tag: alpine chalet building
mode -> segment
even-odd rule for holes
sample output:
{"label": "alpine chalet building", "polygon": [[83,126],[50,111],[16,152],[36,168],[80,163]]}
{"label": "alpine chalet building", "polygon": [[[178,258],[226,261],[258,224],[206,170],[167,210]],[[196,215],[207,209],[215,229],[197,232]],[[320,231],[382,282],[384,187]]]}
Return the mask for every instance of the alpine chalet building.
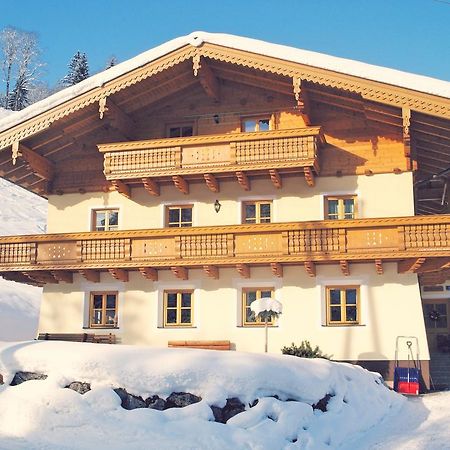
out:
{"label": "alpine chalet building", "polygon": [[277,353],[284,346],[307,339],[337,360],[356,362],[391,377],[397,336],[412,336],[418,339],[422,372],[428,382],[430,353],[437,355],[449,333],[450,223],[447,182],[450,174],[450,83],[357,62],[235,36],[198,32],[173,40],[107,70],[0,121],[0,176],[48,199],[48,234],[0,237],[0,276],[9,280],[43,286],[39,333],[70,335],[113,335],[119,343],[161,346],[184,345],[257,352],[264,350],[264,326],[253,317],[249,306],[254,299],[273,296],[283,304],[283,314],[269,327],[269,351]]}

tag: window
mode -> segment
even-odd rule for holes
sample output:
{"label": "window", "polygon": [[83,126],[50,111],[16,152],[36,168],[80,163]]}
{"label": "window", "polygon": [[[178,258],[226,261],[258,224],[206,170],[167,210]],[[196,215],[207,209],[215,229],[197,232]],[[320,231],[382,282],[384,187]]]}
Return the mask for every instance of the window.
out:
{"label": "window", "polygon": [[177,326],[192,326],[193,296],[193,291],[187,290],[177,291],[164,291],[164,327]]}
{"label": "window", "polygon": [[113,328],[117,327],[118,320],[117,319],[117,292],[92,292],[90,296],[90,311],[89,326],[92,328]]}
{"label": "window", "polygon": [[116,209],[104,209],[100,210],[93,210],[92,231],[112,231],[118,229],[118,221],[119,211]]}
{"label": "window", "polygon": [[[249,288],[243,289],[242,296],[243,294],[242,308],[243,325],[257,325],[261,324],[260,318],[255,318],[250,308],[251,303],[257,299],[273,297],[274,289],[269,287],[267,288]],[[268,324],[273,325],[273,322],[269,321]]]}
{"label": "window", "polygon": [[271,128],[271,121],[269,116],[264,117],[257,117],[243,118],[241,124],[241,128],[243,132],[256,132],[269,131]]}
{"label": "window", "polygon": [[260,223],[271,223],[272,201],[248,201],[243,203],[243,208],[242,221],[244,224],[251,223],[257,224]]}
{"label": "window", "polygon": [[194,129],[192,124],[186,124],[184,125],[172,125],[168,127],[167,134],[169,138],[187,137],[192,136],[193,136],[194,132]]}
{"label": "window", "polygon": [[356,218],[357,213],[356,206],[356,196],[350,196],[329,196],[325,197],[325,219],[339,220],[344,219],[352,219]]}
{"label": "window", "polygon": [[326,287],[327,307],[327,325],[352,324],[358,324],[360,320],[359,301],[359,286],[348,286],[344,287],[336,286],[335,287]]}
{"label": "window", "polygon": [[448,328],[447,315],[447,303],[441,302],[429,303],[423,305],[424,312],[425,324],[427,329],[433,329],[437,328],[446,329]]}
{"label": "window", "polygon": [[166,206],[166,227],[192,227],[192,215],[193,205],[184,205],[180,206]]}

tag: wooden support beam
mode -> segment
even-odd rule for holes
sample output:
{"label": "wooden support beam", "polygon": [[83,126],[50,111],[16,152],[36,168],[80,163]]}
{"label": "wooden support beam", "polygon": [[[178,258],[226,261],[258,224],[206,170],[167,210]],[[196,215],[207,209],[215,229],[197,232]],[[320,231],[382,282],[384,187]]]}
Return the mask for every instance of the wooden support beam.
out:
{"label": "wooden support beam", "polygon": [[100,272],[95,270],[90,270],[87,269],[83,270],[79,270],[80,275],[81,275],[88,281],[96,283],[100,282]]}
{"label": "wooden support beam", "polygon": [[308,185],[308,186],[313,187],[315,186],[315,183],[314,174],[311,168],[312,167],[304,167],[304,173],[305,179]]}
{"label": "wooden support beam", "polygon": [[171,177],[173,178],[172,179],[176,188],[181,192],[186,195],[189,194],[189,186],[187,182],[182,176],[176,175]]}
{"label": "wooden support beam", "polygon": [[426,259],[425,257],[418,257],[420,258],[415,258],[407,259],[400,261],[399,261],[397,265],[398,273],[413,273],[415,272],[422,266]]}
{"label": "wooden support beam", "polygon": [[152,281],[158,281],[158,272],[156,269],[148,267],[141,267],[143,268],[139,268],[139,271],[144,277],[145,278]]}
{"label": "wooden support beam", "polygon": [[204,265],[203,268],[204,271],[207,276],[212,278],[215,279],[219,279],[219,270],[217,266],[211,265]]}
{"label": "wooden support beam", "polygon": [[438,271],[439,270],[450,269],[450,258],[449,258],[443,257],[445,258],[429,258],[415,271],[418,273],[422,273]]}
{"label": "wooden support beam", "polygon": [[159,196],[160,194],[160,189],[159,185],[156,181],[152,179],[147,177],[148,178],[142,178],[142,180],[145,190],[153,196]]}
{"label": "wooden support beam", "polygon": [[305,263],[304,261],[304,266],[307,273],[310,277],[315,277],[316,275],[316,266],[314,262],[310,261],[306,261]]}
{"label": "wooden support beam", "polygon": [[407,170],[411,170],[412,166],[411,159],[411,137],[410,133],[411,117],[411,110],[406,107],[402,107],[402,123],[403,137],[404,155],[407,159]]}
{"label": "wooden support beam", "polygon": [[172,272],[175,276],[176,277],[182,280],[188,280],[188,270],[184,267],[176,266],[172,266],[171,269]]}
{"label": "wooden support beam", "polygon": [[40,284],[56,284],[59,282],[52,276],[51,272],[43,271],[24,271],[23,274],[30,279],[35,281]]}
{"label": "wooden support beam", "polygon": [[384,273],[383,264],[381,259],[376,259],[375,261],[375,265],[376,271],[378,275],[382,275]]}
{"label": "wooden support beam", "polygon": [[240,186],[246,191],[250,191],[250,182],[245,172],[241,171],[237,171],[236,174],[237,180]]}
{"label": "wooden support beam", "polygon": [[130,197],[131,199],[131,192],[130,187],[126,184],[119,180],[112,180],[111,183],[114,189],[122,195],[129,199]]}
{"label": "wooden support beam", "polygon": [[272,263],[270,264],[271,270],[273,275],[277,277],[283,277],[283,266],[279,263]]}
{"label": "wooden support beam", "polygon": [[270,169],[269,172],[270,177],[273,184],[275,188],[279,189],[282,188],[282,180],[278,170],[274,169]]}
{"label": "wooden support beam", "polygon": [[237,263],[236,268],[238,272],[242,278],[250,278],[250,267],[246,264],[238,264]]}
{"label": "wooden support beam", "polygon": [[350,274],[349,264],[347,260],[341,260],[340,263],[340,267],[342,272],[344,276],[349,276]]}
{"label": "wooden support beam", "polygon": [[118,268],[112,268],[108,269],[108,271],[112,276],[114,278],[117,280],[124,282],[128,282],[129,280],[129,278],[128,271]]}
{"label": "wooden support beam", "polygon": [[72,283],[73,283],[73,274],[72,272],[64,271],[51,271],[52,276],[59,282]]}
{"label": "wooden support beam", "polygon": [[204,174],[204,178],[207,186],[211,191],[217,193],[220,191],[220,187],[218,182],[215,176],[211,174]]}
{"label": "wooden support beam", "polygon": [[220,102],[220,85],[218,80],[209,66],[204,59],[203,60],[199,54],[193,56],[193,66],[194,76],[198,76],[200,82],[207,96],[213,99],[217,102]]}
{"label": "wooden support beam", "polygon": [[293,92],[297,103],[297,107],[305,123],[308,127],[311,123],[310,116],[310,105],[309,98],[305,89],[302,85],[302,81],[300,77],[294,76],[293,79]]}
{"label": "wooden support beam", "polygon": [[121,109],[109,98],[104,97],[99,100],[99,115],[100,119],[106,118],[110,127],[118,131],[126,137],[126,138],[131,139],[133,130],[135,125],[134,121]]}
{"label": "wooden support beam", "polygon": [[49,181],[53,179],[55,171],[55,167],[54,163],[48,160],[48,159],[22,144],[18,142],[14,143],[13,150],[13,163],[15,162],[15,158],[20,157],[24,160],[34,174],[40,178]]}

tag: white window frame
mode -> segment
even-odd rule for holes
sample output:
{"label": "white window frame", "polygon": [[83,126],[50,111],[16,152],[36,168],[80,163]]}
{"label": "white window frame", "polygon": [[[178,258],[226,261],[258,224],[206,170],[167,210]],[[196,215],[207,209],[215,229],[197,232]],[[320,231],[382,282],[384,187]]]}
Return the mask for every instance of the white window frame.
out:
{"label": "white window frame", "polygon": [[94,211],[105,210],[117,210],[118,212],[118,231],[123,229],[122,224],[122,210],[123,206],[119,205],[118,206],[110,205],[102,205],[98,206],[90,206],[89,209],[88,224],[87,228],[89,232],[94,232],[96,231],[92,230],[93,224]]}

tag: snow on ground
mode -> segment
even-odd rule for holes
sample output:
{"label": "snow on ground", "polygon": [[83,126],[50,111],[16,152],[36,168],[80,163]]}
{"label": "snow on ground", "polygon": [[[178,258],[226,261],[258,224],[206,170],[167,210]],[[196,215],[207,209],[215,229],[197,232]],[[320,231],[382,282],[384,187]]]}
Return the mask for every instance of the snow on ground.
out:
{"label": "snow on ground", "polygon": [[[6,384],[0,387],[0,449],[54,450],[75,449],[209,449],[302,449],[319,450],[337,448],[352,437],[356,438],[402,407],[404,398],[386,388],[377,375],[356,366],[331,362],[323,359],[309,360],[286,355],[273,355],[186,349],[176,349],[37,341],[0,344],[0,369]],[[173,392],[188,392],[201,397],[201,401],[186,407],[161,411],[145,408],[128,411],[122,408],[112,387],[124,387],[129,392],[146,398],[155,394],[164,398]],[[256,405],[233,417],[225,424],[215,422],[210,405],[224,406],[227,398],[237,397],[247,404],[259,399]],[[46,380],[28,381],[17,386],[8,385],[17,370],[41,372],[50,375]],[[92,390],[83,395],[63,387],[73,381],[91,382]],[[332,394],[326,413],[310,407],[327,395]]]}
{"label": "snow on ground", "polygon": [[[42,289],[5,280],[0,277],[0,339],[9,341],[31,339],[36,336]],[[35,234],[45,232],[47,201],[37,196],[0,178],[0,191],[1,195],[0,210],[0,236],[19,234]]]}

